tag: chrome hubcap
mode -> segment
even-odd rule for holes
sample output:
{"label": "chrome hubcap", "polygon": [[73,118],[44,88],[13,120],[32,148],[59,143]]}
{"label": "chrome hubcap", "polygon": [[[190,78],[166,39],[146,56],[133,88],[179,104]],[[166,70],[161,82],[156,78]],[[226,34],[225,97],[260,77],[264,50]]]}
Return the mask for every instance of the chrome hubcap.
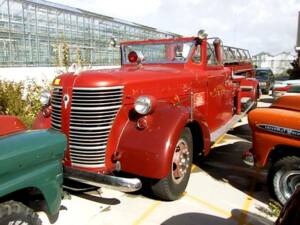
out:
{"label": "chrome hubcap", "polygon": [[179,183],[182,181],[188,171],[190,163],[190,155],[187,142],[184,139],[180,139],[177,143],[174,153],[172,163],[172,178],[174,182],[178,184]]}
{"label": "chrome hubcap", "polygon": [[288,199],[289,199],[294,192],[299,186],[300,188],[300,171],[296,170],[291,170],[293,171],[289,171],[283,174],[282,179],[282,188],[283,188],[282,192],[285,198]]}

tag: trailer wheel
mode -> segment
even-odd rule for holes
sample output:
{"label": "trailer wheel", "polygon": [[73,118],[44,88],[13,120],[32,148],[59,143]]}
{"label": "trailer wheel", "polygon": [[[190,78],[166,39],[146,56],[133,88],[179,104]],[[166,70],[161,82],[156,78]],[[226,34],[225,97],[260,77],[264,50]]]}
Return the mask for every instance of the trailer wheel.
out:
{"label": "trailer wheel", "polygon": [[43,223],[42,222],[38,216],[34,211],[23,204],[19,202],[13,201],[9,201],[0,204],[0,224],[3,225],[19,224],[30,225],[40,225]]}
{"label": "trailer wheel", "polygon": [[274,194],[281,204],[285,204],[298,187],[300,187],[300,158],[295,156],[288,156],[278,161],[272,166],[271,167],[269,171],[268,178],[269,187],[272,194]]}
{"label": "trailer wheel", "polygon": [[181,197],[186,188],[190,176],[192,163],[193,159],[193,143],[192,134],[189,128],[184,128],[177,142],[173,155],[170,173],[169,172],[168,176],[160,180],[159,180],[152,184],[151,188],[154,194],[161,199],[170,201],[175,200]]}

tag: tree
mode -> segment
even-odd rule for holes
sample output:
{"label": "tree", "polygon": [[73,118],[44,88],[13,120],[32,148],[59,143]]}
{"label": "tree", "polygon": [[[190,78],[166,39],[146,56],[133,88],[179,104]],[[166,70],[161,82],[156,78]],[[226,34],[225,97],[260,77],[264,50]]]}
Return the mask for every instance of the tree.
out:
{"label": "tree", "polygon": [[66,41],[63,35],[62,35],[61,39],[56,42],[53,46],[54,60],[55,64],[59,67],[63,67],[65,71],[62,72],[66,72],[71,64],[70,61],[70,50],[69,45]]}
{"label": "tree", "polygon": [[297,54],[297,58],[292,62],[291,63],[292,69],[290,69],[286,72],[289,74],[289,78],[292,79],[300,79],[300,51],[298,51]]}

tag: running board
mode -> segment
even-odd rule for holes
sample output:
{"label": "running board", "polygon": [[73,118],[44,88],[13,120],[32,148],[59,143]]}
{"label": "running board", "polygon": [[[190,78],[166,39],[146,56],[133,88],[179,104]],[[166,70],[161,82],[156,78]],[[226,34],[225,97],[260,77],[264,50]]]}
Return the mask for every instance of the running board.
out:
{"label": "running board", "polygon": [[238,115],[233,116],[227,123],[217,130],[211,133],[211,145],[213,145],[216,141],[227,133],[238,121],[246,115],[249,110],[253,107],[254,103],[253,101],[245,111]]}

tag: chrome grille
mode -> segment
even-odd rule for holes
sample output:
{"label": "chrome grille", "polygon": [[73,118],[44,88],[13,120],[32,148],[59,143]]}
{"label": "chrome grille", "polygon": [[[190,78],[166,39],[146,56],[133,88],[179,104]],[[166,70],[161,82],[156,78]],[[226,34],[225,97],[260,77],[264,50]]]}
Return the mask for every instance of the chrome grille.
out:
{"label": "chrome grille", "polygon": [[106,87],[104,88],[73,88],[72,99],[70,122],[69,143],[70,153],[72,164],[83,167],[88,167],[103,166],[105,161],[105,156],[107,143],[112,124],[116,116],[116,115],[122,104],[123,92],[123,87]]}
{"label": "chrome grille", "polygon": [[53,90],[52,96],[51,99],[52,110],[51,117],[51,124],[54,129],[60,130],[61,128],[61,111],[62,93],[62,88],[60,87],[55,87]]}

